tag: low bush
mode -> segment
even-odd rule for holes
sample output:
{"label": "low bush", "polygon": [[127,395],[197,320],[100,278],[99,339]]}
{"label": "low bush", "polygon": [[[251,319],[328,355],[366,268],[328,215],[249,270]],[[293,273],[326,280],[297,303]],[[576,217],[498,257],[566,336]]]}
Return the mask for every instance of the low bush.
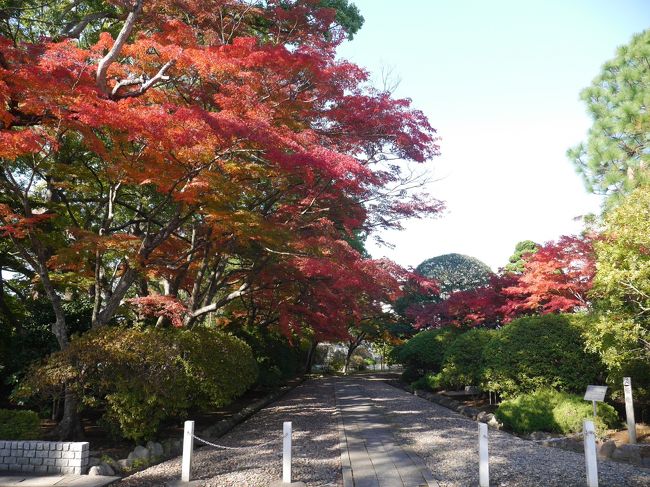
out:
{"label": "low bush", "polygon": [[498,420],[511,430],[521,434],[530,433],[534,431],[541,431],[568,434],[582,431],[584,418],[594,421],[598,434],[602,436],[608,427],[616,427],[619,421],[617,413],[613,407],[604,403],[598,403],[597,410],[597,418],[593,417],[592,403],[582,400],[582,397],[550,389],[542,389],[531,393],[520,395],[501,403],[495,413]]}
{"label": "low bush", "polygon": [[422,376],[429,372],[438,372],[442,363],[445,351],[451,344],[458,335],[458,330],[449,328],[436,329],[423,331],[414,336],[401,346],[394,349],[393,356],[396,361],[404,365],[407,370],[413,375]]}
{"label": "low bush", "polygon": [[520,318],[511,322],[495,333],[485,347],[485,371],[484,388],[498,392],[505,398],[511,398],[524,393],[547,387],[568,392],[582,393],[587,385],[602,382],[604,369],[600,360],[596,354],[586,352],[581,327],[566,315],[550,315]]}
{"label": "low bush", "polygon": [[137,441],[153,438],[163,419],[182,416],[191,407],[218,407],[228,403],[241,394],[256,380],[257,368],[250,349],[242,340],[213,329],[197,328],[193,330],[102,327],[73,340],[67,350],[51,355],[44,364],[33,367],[15,395],[19,397],[57,395],[65,385],[76,392],[84,404],[99,407],[105,410],[104,421],[124,437]]}
{"label": "low bush", "polygon": [[443,358],[439,382],[443,387],[458,388],[470,385],[478,385],[483,382],[485,366],[484,349],[497,331],[476,328],[460,334],[446,350]]}
{"label": "low bush", "polygon": [[40,422],[37,412],[26,410],[14,410],[0,409],[0,439],[5,440],[30,440],[37,439],[39,435],[40,426]]}

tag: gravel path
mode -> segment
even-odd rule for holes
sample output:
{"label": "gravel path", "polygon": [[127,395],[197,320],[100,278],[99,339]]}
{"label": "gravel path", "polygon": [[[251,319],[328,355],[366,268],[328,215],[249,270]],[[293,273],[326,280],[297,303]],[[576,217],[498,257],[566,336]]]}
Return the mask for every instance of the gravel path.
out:
{"label": "gravel path", "polygon": [[[282,425],[284,421],[292,421],[293,435],[293,449],[292,476],[294,481],[303,481],[310,487],[342,487],[342,481],[334,388],[332,380],[327,378],[307,381],[276,402],[267,407],[214,442],[221,445],[235,447],[257,445],[277,438],[276,442],[261,447],[242,450],[218,450],[208,447],[195,450],[193,466],[193,479],[202,479],[198,486],[223,487],[265,487],[282,477]],[[142,471],[124,479],[115,486],[121,487],[160,487],[171,481],[180,479],[181,459],[177,458]]]}
{"label": "gravel path", "polygon": [[[427,465],[442,487],[464,487],[478,484],[477,423],[448,409],[393,387],[377,379],[355,379],[376,405],[382,408],[396,428],[398,438],[426,461]],[[490,429],[489,434],[490,468],[490,485],[508,487],[569,487],[586,486],[584,455],[576,453],[539,445],[503,432]],[[650,486],[650,470],[611,461],[599,461],[599,487]]]}
{"label": "gravel path", "polygon": [[[201,479],[200,486],[229,487],[264,487],[281,478],[281,430],[283,421],[292,421],[294,430],[293,463],[293,478],[304,482],[310,487],[342,487],[342,482],[334,386],[334,381],[345,381],[359,386],[361,391],[383,412],[394,427],[397,440],[424,460],[441,487],[464,487],[478,485],[477,423],[457,413],[391,386],[372,376],[359,376],[351,378],[328,378],[309,381],[290,392],[279,401],[264,409],[216,442],[228,446],[256,445],[277,437],[277,443],[249,450],[229,451],[202,448],[195,453],[194,478]],[[584,458],[582,454],[542,446],[496,430],[490,430],[489,435],[491,487],[578,487],[586,485]],[[601,487],[650,486],[650,470],[611,461],[599,461],[599,481]],[[118,487],[161,486],[180,477],[180,457],[142,471],[118,483]]]}

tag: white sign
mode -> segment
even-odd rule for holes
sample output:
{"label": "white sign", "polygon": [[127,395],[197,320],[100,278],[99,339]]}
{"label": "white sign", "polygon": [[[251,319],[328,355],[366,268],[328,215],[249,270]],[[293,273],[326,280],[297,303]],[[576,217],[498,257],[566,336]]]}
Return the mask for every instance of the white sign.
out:
{"label": "white sign", "polygon": [[584,398],[584,400],[591,401],[595,401],[604,402],[606,393],[608,387],[606,386],[588,385]]}

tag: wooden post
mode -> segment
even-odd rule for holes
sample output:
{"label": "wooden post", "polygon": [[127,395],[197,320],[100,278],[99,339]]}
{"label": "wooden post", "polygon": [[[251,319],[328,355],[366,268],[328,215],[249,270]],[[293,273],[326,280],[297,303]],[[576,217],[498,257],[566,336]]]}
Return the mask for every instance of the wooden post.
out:
{"label": "wooden post", "polygon": [[183,445],[182,468],[181,480],[188,483],[191,479],[191,470],[193,454],[194,427],[195,421],[186,421],[184,429]]}
{"label": "wooden post", "polygon": [[588,487],[598,487],[598,471],[597,467],[596,438],[594,423],[588,420],[584,420],[583,423],[584,448],[586,468],[587,484]]}
{"label": "wooden post", "polygon": [[629,439],[629,444],[636,444],[637,440],[636,435],[636,429],[634,412],[633,405],[633,401],[631,379],[630,377],[624,377],[623,382],[624,388],[624,392],[626,408],[626,414],[627,424]]}
{"label": "wooden post", "polygon": [[291,484],[291,460],[292,426],[292,422],[284,422],[283,425],[283,483],[287,484]]}
{"label": "wooden post", "polygon": [[478,422],[479,440],[479,487],[489,487],[489,466],[488,443],[488,428],[487,424]]}

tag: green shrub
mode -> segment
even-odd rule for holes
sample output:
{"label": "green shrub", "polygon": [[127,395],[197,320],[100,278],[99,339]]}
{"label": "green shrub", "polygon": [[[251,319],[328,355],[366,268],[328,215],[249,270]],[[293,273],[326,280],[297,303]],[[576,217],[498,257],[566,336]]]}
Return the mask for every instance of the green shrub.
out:
{"label": "green shrub", "polygon": [[565,315],[545,315],[517,319],[496,332],[484,348],[485,370],[484,388],[501,393],[504,398],[511,398],[517,395],[546,387],[569,392],[582,393],[588,384],[598,383],[603,372],[603,367],[597,355],[585,352],[585,346],[581,331],[581,327]]}
{"label": "green shrub", "polygon": [[482,383],[484,378],[485,361],[483,355],[484,350],[490,340],[496,332],[492,330],[476,328],[463,333],[456,338],[446,351],[444,355],[440,376],[440,382],[444,387],[459,388],[469,385],[478,385]]}
{"label": "green shrub", "polygon": [[407,384],[410,384],[422,377],[421,373],[416,369],[406,367],[403,371],[400,378],[401,381]]}
{"label": "green shrub", "polygon": [[103,408],[105,412],[104,421],[123,436],[137,441],[154,437],[163,419],[182,416],[191,407],[218,407],[226,404],[242,393],[255,381],[257,370],[250,348],[241,340],[213,329],[199,328],[192,330],[167,329],[102,327],[73,340],[67,350],[51,355],[45,363],[33,368],[17,393],[17,397],[56,395],[66,385],[74,390],[85,404]]}
{"label": "green shrub", "polygon": [[619,421],[617,413],[613,407],[604,403],[597,403],[597,416],[594,420],[591,402],[584,401],[582,397],[550,389],[542,389],[532,393],[520,395],[514,398],[501,403],[495,413],[497,419],[510,429],[521,434],[530,433],[534,431],[542,431],[566,434],[582,432],[584,418],[594,421],[598,434],[602,436],[608,427],[616,427]]}
{"label": "green shrub", "polygon": [[403,364],[407,370],[411,369],[412,373],[422,376],[429,372],[438,372],[440,368],[446,350],[457,336],[459,332],[455,329],[445,328],[429,330],[418,333],[401,346],[394,349],[393,354],[396,361]]}
{"label": "green shrub", "polygon": [[268,329],[256,327],[243,327],[235,331],[237,335],[249,345],[257,362],[259,373],[256,383],[256,387],[264,389],[274,389],[304,371],[308,353],[309,344],[307,340],[296,339],[294,344],[289,343],[286,336]]}
{"label": "green shrub", "polygon": [[5,440],[30,440],[38,438],[40,430],[40,422],[37,412],[26,410],[14,410],[0,409],[0,439]]}

